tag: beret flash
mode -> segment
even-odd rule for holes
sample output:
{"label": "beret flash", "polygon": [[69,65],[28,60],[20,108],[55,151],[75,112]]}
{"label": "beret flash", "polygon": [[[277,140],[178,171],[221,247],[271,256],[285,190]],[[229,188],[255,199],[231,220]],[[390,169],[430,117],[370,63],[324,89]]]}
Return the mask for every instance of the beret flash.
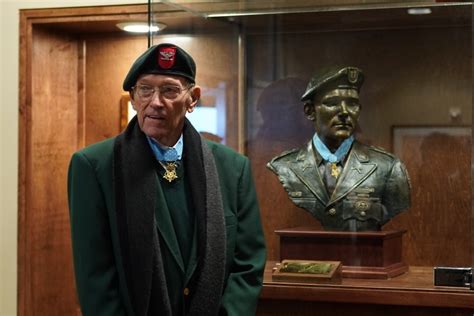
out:
{"label": "beret flash", "polygon": [[315,95],[328,90],[340,88],[347,89],[354,89],[359,91],[364,81],[364,76],[361,70],[355,67],[345,67],[343,68],[337,67],[313,76],[307,86],[306,90],[301,98],[301,101],[312,101]]}
{"label": "beret flash", "polygon": [[181,48],[175,45],[167,43],[163,43],[149,48],[133,63],[123,83],[123,89],[126,91],[130,91],[135,84],[140,75],[145,74],[155,74],[174,75],[183,77],[187,79],[192,83],[195,83],[196,66],[192,57],[185,51]]}

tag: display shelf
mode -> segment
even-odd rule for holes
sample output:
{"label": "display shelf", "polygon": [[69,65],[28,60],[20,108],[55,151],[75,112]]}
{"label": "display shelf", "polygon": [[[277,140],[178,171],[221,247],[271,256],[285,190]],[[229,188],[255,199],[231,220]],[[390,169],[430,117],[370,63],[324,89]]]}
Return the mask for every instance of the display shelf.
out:
{"label": "display shelf", "polygon": [[411,266],[407,273],[387,280],[373,279],[363,279],[343,278],[342,284],[318,284],[288,283],[272,281],[272,269],[275,265],[276,261],[268,261],[265,269],[263,290],[260,299],[265,300],[281,300],[314,301],[349,303],[357,303],[395,305],[441,307],[464,308],[474,309],[474,292],[467,288],[449,287],[438,287],[433,285],[433,267],[425,267]]}

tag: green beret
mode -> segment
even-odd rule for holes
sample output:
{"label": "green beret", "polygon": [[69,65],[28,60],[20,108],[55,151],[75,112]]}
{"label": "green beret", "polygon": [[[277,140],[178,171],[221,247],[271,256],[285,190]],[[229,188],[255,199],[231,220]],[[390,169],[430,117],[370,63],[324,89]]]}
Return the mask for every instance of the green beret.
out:
{"label": "green beret", "polygon": [[123,89],[126,91],[130,91],[135,84],[140,75],[145,74],[155,74],[174,75],[183,77],[187,79],[192,83],[195,83],[196,66],[194,60],[189,54],[179,47],[175,45],[167,43],[163,43],[151,47],[140,56],[132,65],[123,83]]}
{"label": "green beret", "polygon": [[306,90],[301,98],[301,101],[312,101],[316,94],[338,88],[345,89],[354,89],[359,91],[364,81],[364,76],[361,70],[355,67],[337,67],[313,76],[307,86]]}

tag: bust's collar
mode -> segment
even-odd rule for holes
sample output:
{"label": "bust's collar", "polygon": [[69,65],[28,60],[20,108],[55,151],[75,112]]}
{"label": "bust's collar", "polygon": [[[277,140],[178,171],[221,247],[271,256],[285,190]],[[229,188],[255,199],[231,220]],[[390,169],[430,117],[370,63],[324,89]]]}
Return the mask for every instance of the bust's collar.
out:
{"label": "bust's collar", "polygon": [[354,142],[353,146],[354,152],[354,153],[357,158],[361,163],[365,163],[369,162],[370,159],[367,150],[368,147],[362,146],[357,142]]}
{"label": "bust's collar", "polygon": [[315,148],[312,140],[310,140],[305,147],[300,150],[297,155],[296,159],[298,162],[307,161],[311,158],[309,157],[314,157],[317,166],[318,166],[323,162],[323,158],[321,156]]}

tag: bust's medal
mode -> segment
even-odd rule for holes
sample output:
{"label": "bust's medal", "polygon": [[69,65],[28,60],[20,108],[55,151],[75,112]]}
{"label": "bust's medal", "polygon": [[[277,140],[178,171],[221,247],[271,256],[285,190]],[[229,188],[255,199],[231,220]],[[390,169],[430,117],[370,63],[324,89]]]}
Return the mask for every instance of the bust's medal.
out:
{"label": "bust's medal", "polygon": [[335,163],[331,163],[331,176],[335,177],[333,178],[338,178],[339,174],[340,174],[340,170],[337,168],[337,164]]}

